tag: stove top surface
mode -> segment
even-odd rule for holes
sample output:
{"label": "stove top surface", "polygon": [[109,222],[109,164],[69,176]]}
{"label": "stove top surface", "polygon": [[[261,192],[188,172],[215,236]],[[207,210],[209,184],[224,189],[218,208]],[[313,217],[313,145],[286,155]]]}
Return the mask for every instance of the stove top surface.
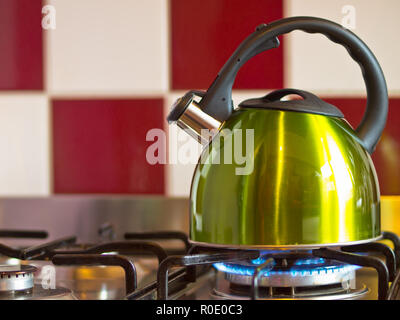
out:
{"label": "stove top surface", "polygon": [[[269,251],[225,249],[207,247],[191,246],[186,235],[180,232],[169,232],[127,233],[124,240],[115,241],[112,236],[97,243],[87,244],[78,243],[75,237],[66,237],[30,246],[13,247],[0,242],[0,299],[145,299],[196,299],[237,300],[260,299],[265,300],[278,299],[377,299],[398,298],[398,290],[392,289],[398,270],[400,240],[396,242],[394,251],[384,244],[375,242],[354,246],[308,250],[291,250]],[[164,246],[162,241],[171,239],[180,242],[181,246]],[[29,237],[36,236],[30,231]],[[28,236],[20,231],[20,235]],[[389,240],[394,238],[390,235]]]}

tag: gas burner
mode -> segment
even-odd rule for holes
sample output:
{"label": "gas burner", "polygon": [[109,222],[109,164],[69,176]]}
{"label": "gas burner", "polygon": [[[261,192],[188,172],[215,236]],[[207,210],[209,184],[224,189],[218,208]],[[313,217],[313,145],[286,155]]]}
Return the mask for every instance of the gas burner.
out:
{"label": "gas burner", "polygon": [[[359,288],[352,289],[352,288],[345,289],[341,284],[333,284],[331,285],[324,285],[300,287],[276,287],[260,288],[259,291],[260,295],[258,299],[266,300],[279,299],[307,300],[311,299],[324,300],[351,300],[362,299],[369,293],[369,289],[364,285]],[[234,284],[222,279],[217,279],[217,286],[212,290],[211,295],[212,298],[220,300],[246,300],[250,299],[251,286]]]}
{"label": "gas burner", "polygon": [[[274,261],[274,265],[268,270],[263,271],[262,277],[259,284],[260,287],[294,287],[326,285],[337,283],[341,283],[345,286],[350,286],[350,281],[354,280],[355,276],[355,270],[359,267],[335,261],[332,261],[321,258],[311,257],[309,255],[289,254],[276,256],[272,254]],[[244,285],[251,285],[253,276],[256,268],[267,260],[267,256],[265,255],[257,259],[248,262],[238,263],[215,263],[214,267],[225,274],[225,278],[232,283]]]}
{"label": "gas burner", "polygon": [[219,276],[214,293],[215,297],[234,299],[246,299],[250,298],[251,288],[256,270],[260,265],[265,264],[268,258],[272,258],[270,265],[261,272],[258,285],[261,298],[271,299],[280,298],[317,298],[319,299],[335,297],[337,299],[357,298],[367,293],[369,291],[364,287],[355,290],[355,277],[357,266],[313,256],[309,253],[268,253],[262,252],[259,258],[253,260],[234,263],[215,263],[214,266],[223,277]]}
{"label": "gas burner", "polygon": [[0,300],[4,300],[15,299],[19,300],[34,299],[74,299],[69,289],[61,287],[51,288],[45,288],[40,284],[34,284],[34,274],[38,269],[32,265],[8,265],[4,264],[0,266]]}
{"label": "gas burner", "polygon": [[32,289],[34,285],[34,274],[37,270],[37,268],[33,266],[29,265],[0,265],[0,292],[5,293],[17,291],[28,291]]}

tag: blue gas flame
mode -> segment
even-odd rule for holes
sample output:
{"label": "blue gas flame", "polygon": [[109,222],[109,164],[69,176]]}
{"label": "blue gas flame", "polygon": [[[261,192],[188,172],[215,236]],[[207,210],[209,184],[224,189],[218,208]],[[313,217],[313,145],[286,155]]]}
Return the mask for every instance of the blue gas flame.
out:
{"label": "blue gas flame", "polygon": [[[325,274],[332,274],[338,272],[347,273],[355,270],[359,268],[358,266],[338,263],[326,263],[327,261],[322,258],[311,258],[307,259],[298,259],[289,270],[267,270],[262,272],[263,276],[283,275],[302,276],[307,276]],[[212,265],[218,270],[223,272],[247,276],[252,276],[257,267],[266,261],[266,257],[260,257],[251,261],[252,265],[246,265],[227,263],[216,263]]]}

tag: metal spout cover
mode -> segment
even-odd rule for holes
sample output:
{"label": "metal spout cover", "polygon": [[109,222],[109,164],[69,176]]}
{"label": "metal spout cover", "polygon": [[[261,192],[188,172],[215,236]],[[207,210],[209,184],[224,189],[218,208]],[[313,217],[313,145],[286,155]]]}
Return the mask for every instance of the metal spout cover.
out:
{"label": "metal spout cover", "polygon": [[203,111],[195,100],[196,94],[193,92],[188,92],[187,94],[180,98],[175,102],[167,119],[169,123],[175,123],[193,138],[203,145],[207,145],[217,133],[222,123]]}

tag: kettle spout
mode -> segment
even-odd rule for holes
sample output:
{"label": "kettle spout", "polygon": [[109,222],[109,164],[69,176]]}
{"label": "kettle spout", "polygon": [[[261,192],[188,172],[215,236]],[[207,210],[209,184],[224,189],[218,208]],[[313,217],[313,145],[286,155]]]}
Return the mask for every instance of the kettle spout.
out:
{"label": "kettle spout", "polygon": [[211,116],[200,108],[199,104],[194,100],[196,96],[196,92],[190,91],[175,102],[170,113],[167,118],[169,123],[175,123],[193,138],[203,145],[207,145],[217,133],[221,125],[221,122]]}

